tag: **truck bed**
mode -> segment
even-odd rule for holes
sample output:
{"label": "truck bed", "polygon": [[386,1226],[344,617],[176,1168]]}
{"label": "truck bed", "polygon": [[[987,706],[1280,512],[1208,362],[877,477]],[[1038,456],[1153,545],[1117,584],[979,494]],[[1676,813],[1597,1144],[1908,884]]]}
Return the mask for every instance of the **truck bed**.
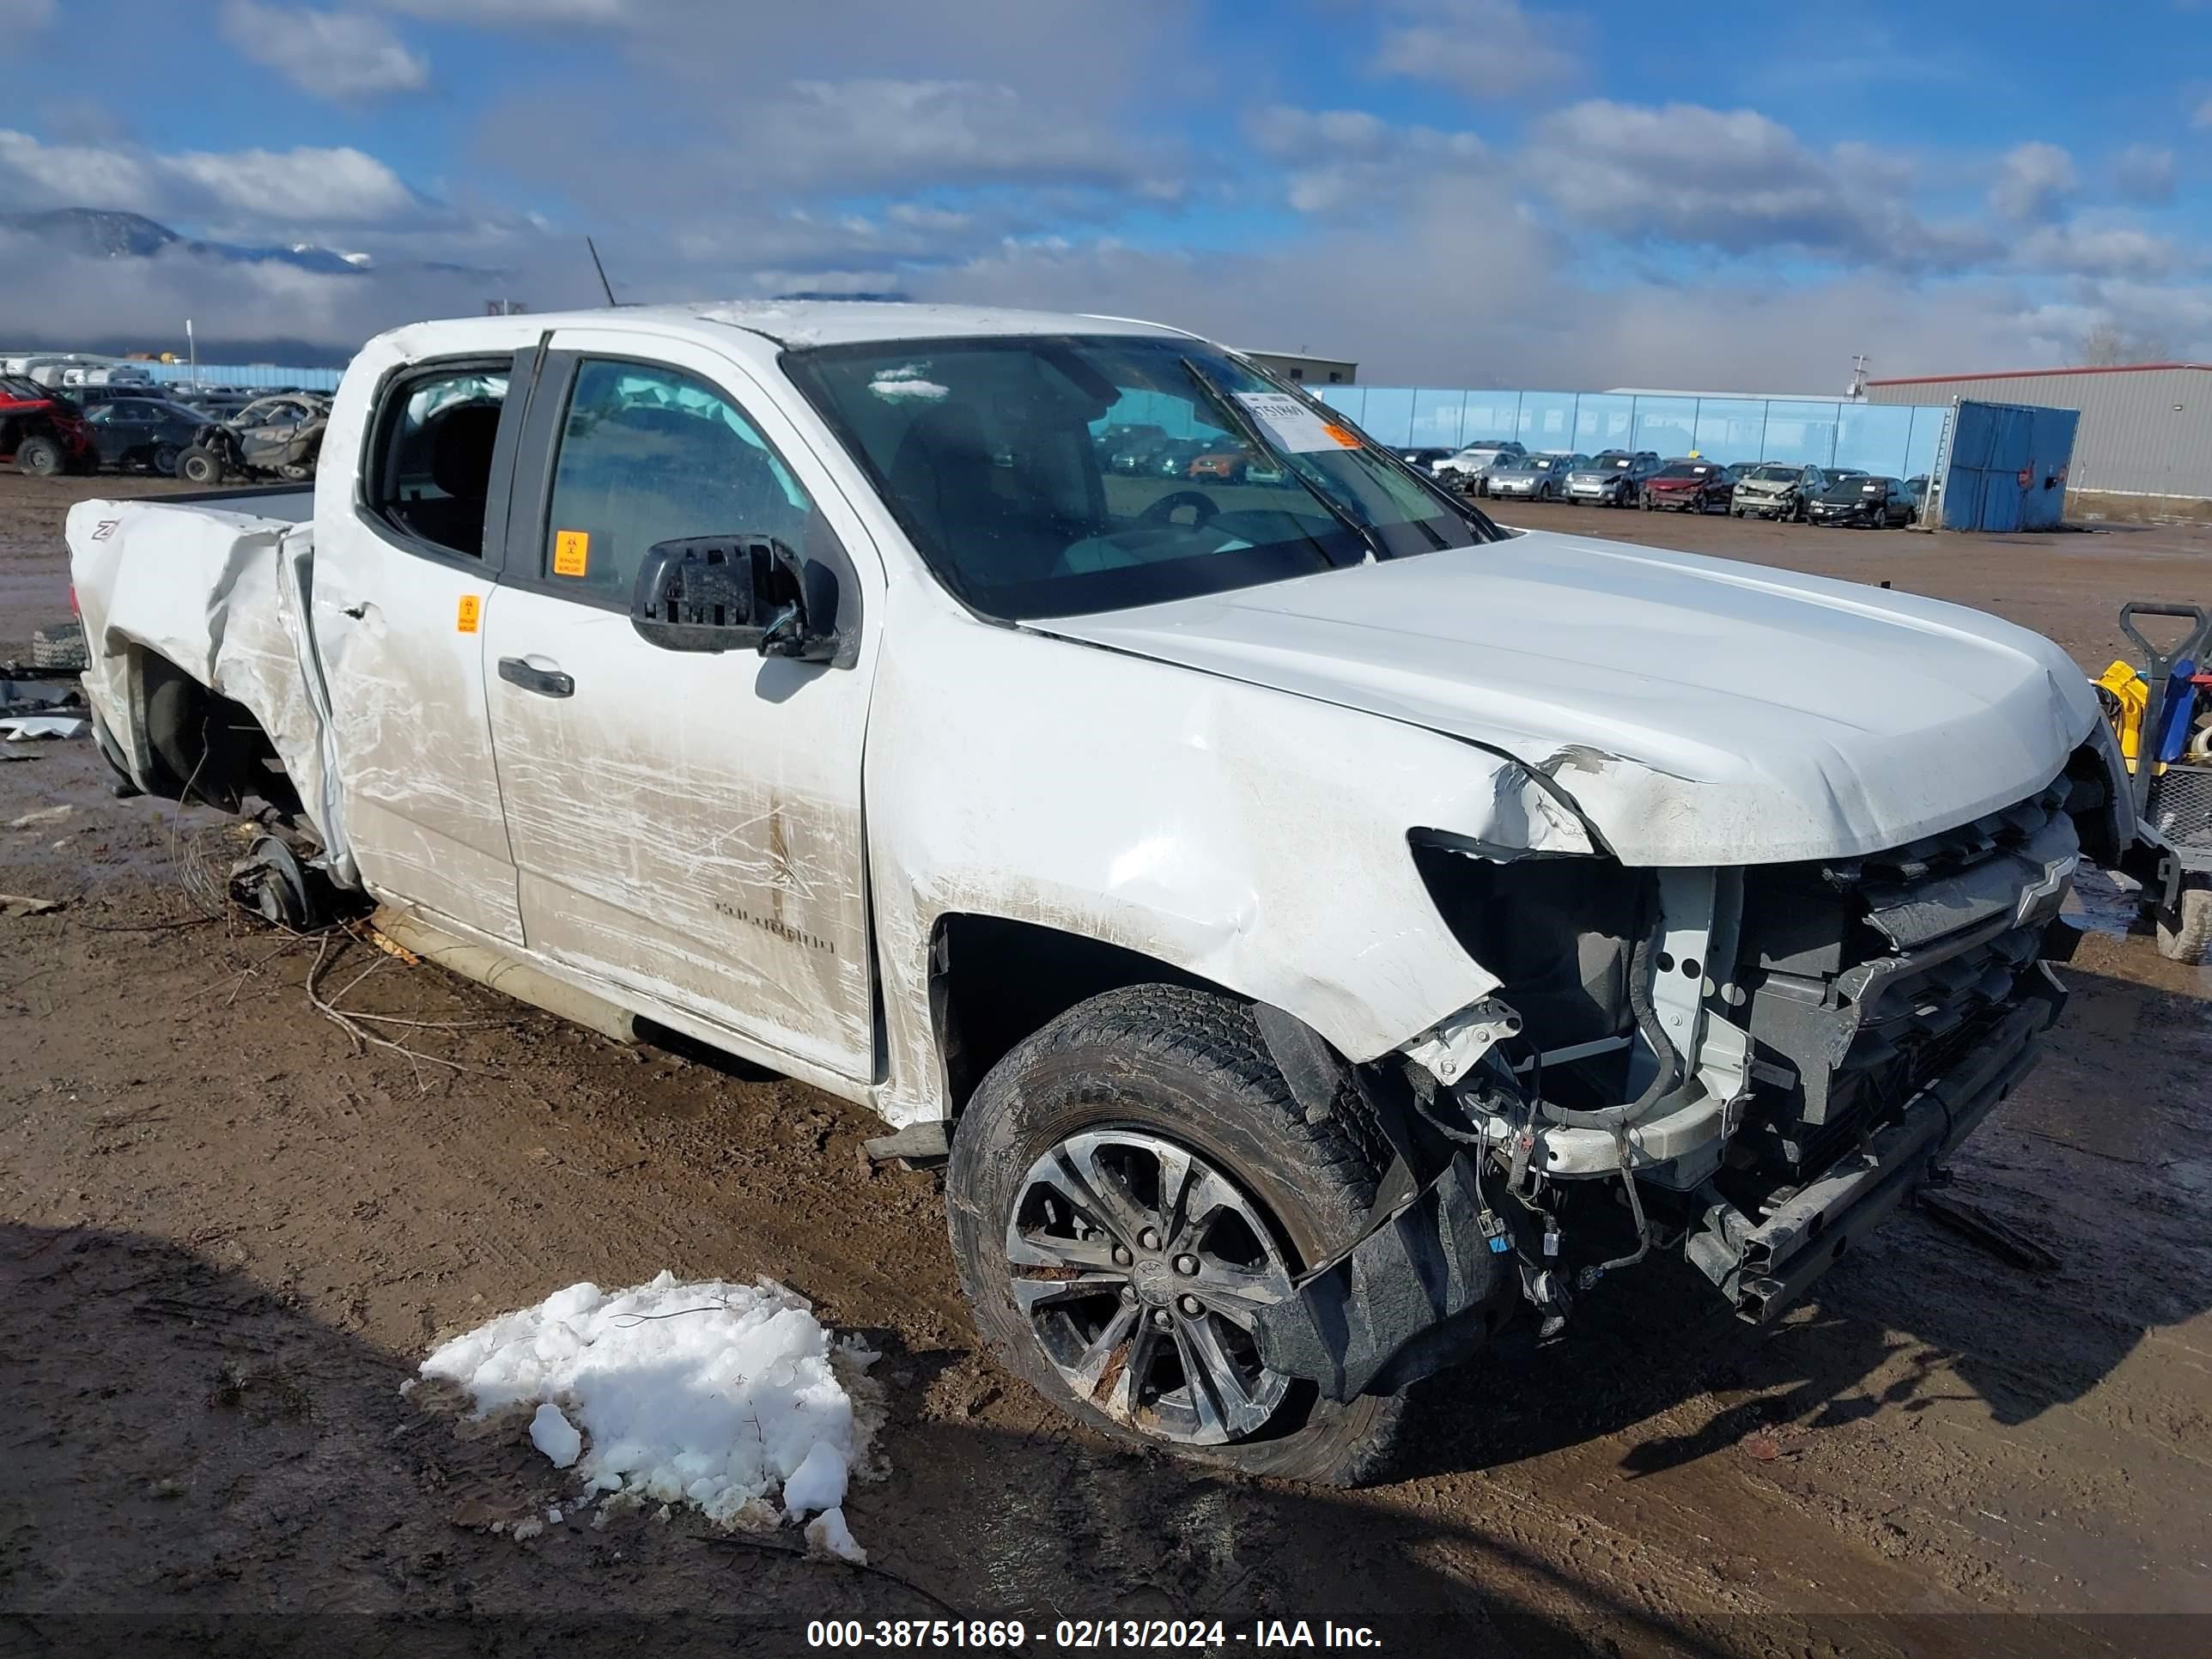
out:
{"label": "truck bed", "polygon": [[65,524],[71,579],[85,630],[89,664],[83,684],[104,750],[143,789],[166,794],[148,726],[148,685],[171,669],[249,712],[268,738],[324,844],[343,859],[344,845],[325,750],[325,720],[306,600],[311,591],[313,489],[232,489],[161,498],[93,499],[71,508]]}

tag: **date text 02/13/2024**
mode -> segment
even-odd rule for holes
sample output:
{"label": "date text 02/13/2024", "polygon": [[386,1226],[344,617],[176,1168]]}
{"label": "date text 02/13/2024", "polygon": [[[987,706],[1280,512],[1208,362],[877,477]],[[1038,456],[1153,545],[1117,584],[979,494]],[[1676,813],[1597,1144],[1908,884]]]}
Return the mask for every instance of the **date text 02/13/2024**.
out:
{"label": "date text 02/13/2024", "polygon": [[809,1648],[1012,1650],[1032,1644],[1069,1650],[1187,1649],[1217,1651],[1231,1643],[1257,1649],[1380,1650],[1384,1644],[1371,1627],[1303,1620],[1258,1620],[1247,1629],[1231,1629],[1223,1620],[1059,1620],[1049,1631],[1011,1620],[813,1620],[805,1628]]}

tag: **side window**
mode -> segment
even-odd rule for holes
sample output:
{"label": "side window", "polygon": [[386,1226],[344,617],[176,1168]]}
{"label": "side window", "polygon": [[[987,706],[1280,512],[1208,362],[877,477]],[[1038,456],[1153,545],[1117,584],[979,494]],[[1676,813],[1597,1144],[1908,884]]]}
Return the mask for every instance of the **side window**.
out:
{"label": "side window", "polygon": [[542,574],[555,586],[602,602],[626,603],[645,550],[662,540],[740,533],[775,537],[804,553],[811,503],[793,477],[736,404],[711,383],[678,368],[628,362],[586,359],[579,364],[561,433],[539,562]]}
{"label": "side window", "polygon": [[443,368],[404,379],[387,390],[380,414],[371,511],[407,537],[470,557],[482,557],[494,446],[509,380],[507,369],[478,366]]}

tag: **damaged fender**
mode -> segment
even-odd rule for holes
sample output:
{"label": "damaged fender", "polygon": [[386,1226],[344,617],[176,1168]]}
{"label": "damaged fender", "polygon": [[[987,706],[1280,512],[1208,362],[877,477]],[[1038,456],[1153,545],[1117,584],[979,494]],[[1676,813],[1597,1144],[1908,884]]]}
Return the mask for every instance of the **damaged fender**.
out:
{"label": "damaged fender", "polygon": [[[1379,1057],[1482,998],[1499,981],[1462,950],[1440,921],[1408,849],[1407,830],[1426,825],[1504,849],[1587,855],[1595,845],[1553,787],[1508,759],[1424,729],[1278,691],[1028,632],[918,611],[902,621],[903,651],[884,655],[871,720],[866,794],[890,1066],[876,1104],[896,1124],[948,1115],[951,1107],[930,1017],[930,941],[939,918],[962,913],[1024,921],[1138,951],[1297,1017],[1355,1063]],[[926,665],[957,665],[925,685],[906,677]]]}

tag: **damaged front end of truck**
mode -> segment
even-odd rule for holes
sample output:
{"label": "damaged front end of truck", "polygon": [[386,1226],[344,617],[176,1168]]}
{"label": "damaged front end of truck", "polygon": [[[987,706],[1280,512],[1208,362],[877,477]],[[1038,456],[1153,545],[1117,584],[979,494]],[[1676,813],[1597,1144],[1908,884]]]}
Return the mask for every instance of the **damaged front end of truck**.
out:
{"label": "damaged front end of truck", "polygon": [[1390,1185],[1369,1232],[1258,1316],[1256,1338],[1267,1364],[1337,1400],[1393,1390],[1461,1360],[1515,1316],[1532,1311],[1540,1340],[1560,1332],[1579,1297],[1608,1275],[1666,1251],[1686,1255],[1747,1322],[1770,1322],[1924,1184],[2029,1070],[2066,997],[2050,965],[2069,956],[2075,934],[2059,914],[2081,856],[2112,857],[2128,838],[2107,757],[2090,744],[2043,789],[1954,828],[1866,855],[1741,867],[1632,869],[1608,857],[1509,857],[1440,831],[1414,830],[1411,851],[1439,914],[1462,948],[1500,978],[1496,991],[1380,1062],[1352,1066],[1279,1013],[1261,1021],[1279,1065],[1312,1111],[1357,1090],[1379,1120],[1401,1125]]}

